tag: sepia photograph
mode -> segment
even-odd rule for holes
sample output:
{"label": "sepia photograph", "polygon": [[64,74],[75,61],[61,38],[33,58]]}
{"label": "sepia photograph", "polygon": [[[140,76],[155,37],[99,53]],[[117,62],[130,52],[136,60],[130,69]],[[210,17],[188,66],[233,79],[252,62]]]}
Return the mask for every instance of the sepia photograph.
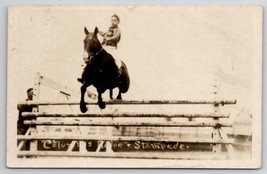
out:
{"label": "sepia photograph", "polygon": [[262,42],[263,10],[261,6],[238,5],[220,6],[180,6],[146,5],[128,6],[124,5],[110,6],[27,6],[8,6],[7,117],[7,167],[14,168],[251,168],[261,168],[262,126]]}

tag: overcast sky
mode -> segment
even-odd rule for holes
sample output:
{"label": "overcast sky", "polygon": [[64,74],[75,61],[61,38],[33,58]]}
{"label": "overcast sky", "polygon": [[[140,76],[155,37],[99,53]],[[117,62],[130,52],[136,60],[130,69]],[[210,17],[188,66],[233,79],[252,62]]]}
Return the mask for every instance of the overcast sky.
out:
{"label": "overcast sky", "polygon": [[225,73],[237,78],[246,83],[246,88],[239,84],[233,86],[228,84],[220,83],[220,94],[217,99],[242,99],[245,105],[251,105],[247,103],[254,88],[253,81],[259,74],[261,53],[260,16],[260,10],[255,7],[242,8],[238,7],[222,8],[191,6],[167,7],[128,7],[124,6],[114,7],[59,7],[33,7],[9,8],[8,43],[8,71],[9,86],[17,86],[12,90],[18,101],[26,97],[25,90],[33,85],[35,72],[39,72],[46,77],[55,80],[72,88],[79,90],[80,85],[75,79],[80,76],[82,69],[83,40],[85,36],[83,29],[86,25],[89,31],[93,31],[96,25],[101,31],[107,30],[110,24],[110,16],[117,13],[121,19],[120,28],[123,35],[118,47],[118,53],[120,57],[127,65],[129,70],[131,81],[129,92],[122,97],[126,99],[172,99],[176,100],[189,99],[213,99],[215,73],[219,68]]}

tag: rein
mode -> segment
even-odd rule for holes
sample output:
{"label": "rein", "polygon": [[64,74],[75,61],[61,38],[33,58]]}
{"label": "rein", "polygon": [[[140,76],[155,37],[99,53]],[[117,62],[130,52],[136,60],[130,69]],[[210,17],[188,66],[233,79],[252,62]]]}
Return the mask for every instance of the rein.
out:
{"label": "rein", "polygon": [[96,52],[95,54],[90,56],[92,60],[93,59],[96,58],[94,57],[100,54],[104,49],[103,46],[100,51]]}
{"label": "rein", "polygon": [[101,50],[96,53],[95,52],[95,56],[96,56],[102,52],[103,51],[103,47],[102,46]]}

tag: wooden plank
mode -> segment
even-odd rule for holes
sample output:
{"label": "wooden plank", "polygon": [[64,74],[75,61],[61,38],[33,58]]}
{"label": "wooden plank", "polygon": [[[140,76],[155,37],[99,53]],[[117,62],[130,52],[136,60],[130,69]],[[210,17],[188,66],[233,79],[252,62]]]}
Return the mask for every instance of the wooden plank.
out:
{"label": "wooden plank", "polygon": [[224,141],[220,140],[209,139],[201,138],[187,138],[167,137],[154,137],[126,136],[98,136],[94,135],[86,136],[82,135],[84,136],[75,135],[77,136],[69,135],[42,135],[36,135],[30,136],[18,135],[17,139],[20,140],[78,140],[96,140],[105,141],[109,140],[114,141],[141,141],[160,142],[179,142],[196,143],[200,143],[219,144],[234,144],[233,140]]}
{"label": "wooden plank", "polygon": [[[73,141],[72,141],[67,150],[67,152],[71,152],[75,146],[77,142]],[[37,138],[36,140],[38,140]],[[19,140],[19,137],[18,138]]]}
{"label": "wooden plank", "polygon": [[[84,153],[76,152],[65,152],[55,151],[51,152],[47,151],[29,152],[25,151],[20,151],[19,153],[18,151],[18,156],[43,156],[45,157],[50,156],[54,156],[75,157],[80,157],[101,158],[123,158],[127,159],[131,158],[142,159],[170,159],[176,160],[180,159],[187,160],[203,160],[212,159],[216,158],[214,157],[212,152],[157,152],[159,153],[153,152],[148,152],[144,153],[144,152],[140,153],[136,152],[116,152],[112,153],[102,152],[88,152]],[[217,159],[226,159],[226,155],[222,154],[221,156],[217,156],[216,160]]]}
{"label": "wooden plank", "polygon": [[[106,104],[111,105],[156,105],[169,104],[173,105],[184,104],[191,104],[193,105],[198,104],[225,105],[236,104],[237,102],[237,100],[216,100],[212,101],[198,100],[194,101],[190,100],[109,100],[111,101],[106,101]],[[29,105],[79,105],[79,102],[77,101],[56,101],[58,102],[52,101],[40,101],[38,102],[30,101],[19,102],[18,104],[18,108],[25,105],[31,106]],[[93,101],[89,101],[91,102],[86,102],[87,105],[97,105],[97,102]]]}
{"label": "wooden plank", "polygon": [[[79,97],[80,97],[80,92],[70,88],[55,81],[50,79],[46,78],[43,76],[39,74],[40,78],[40,84],[51,88],[57,90],[66,95],[74,96]],[[97,95],[89,91],[87,91],[88,96],[93,99],[96,99],[97,97]]]}
{"label": "wooden plank", "polygon": [[[24,141],[22,141],[18,144],[17,149],[19,151],[20,151],[24,144]],[[18,140],[19,140],[19,139],[18,138]]]}
{"label": "wooden plank", "polygon": [[180,114],[166,113],[162,114],[148,113],[140,113],[134,112],[136,113],[131,112],[113,113],[97,113],[99,114],[89,113],[84,114],[78,113],[71,113],[73,114],[65,113],[60,114],[54,113],[38,113],[26,112],[21,115],[25,117],[31,116],[40,117],[63,117],[61,118],[68,117],[151,117],[155,118],[159,117],[168,118],[229,118],[230,116],[228,113],[227,115],[214,113],[204,114]]}
{"label": "wooden plank", "polygon": [[167,122],[169,121],[161,122],[157,122],[153,123],[149,122],[128,122],[114,121],[106,120],[108,121],[100,120],[81,120],[77,118],[76,118],[72,120],[55,120],[51,121],[35,120],[26,120],[25,119],[24,124],[29,125],[45,125],[64,126],[142,126],[161,127],[232,127],[232,125],[228,123],[219,123],[193,122],[183,122],[185,123],[177,122]]}

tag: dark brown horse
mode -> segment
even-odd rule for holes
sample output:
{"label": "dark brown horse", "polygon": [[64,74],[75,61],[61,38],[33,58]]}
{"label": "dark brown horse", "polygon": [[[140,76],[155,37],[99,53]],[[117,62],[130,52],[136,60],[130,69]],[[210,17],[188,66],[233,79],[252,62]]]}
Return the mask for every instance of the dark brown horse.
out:
{"label": "dark brown horse", "polygon": [[113,97],[112,89],[118,87],[119,91],[117,99],[122,100],[121,93],[125,93],[129,90],[130,80],[127,68],[124,62],[121,61],[121,66],[118,68],[112,55],[104,50],[97,36],[98,30],[97,26],[92,34],[89,32],[85,26],[84,31],[86,35],[84,42],[84,50],[85,54],[84,55],[88,60],[88,61],[83,73],[82,78],[81,94],[80,107],[81,112],[86,112],[87,110],[86,104],[84,100],[84,95],[88,86],[93,85],[97,89],[98,95],[98,104],[101,109],[104,109],[106,105],[102,99],[102,95],[108,88],[110,91],[110,99],[114,98]]}

